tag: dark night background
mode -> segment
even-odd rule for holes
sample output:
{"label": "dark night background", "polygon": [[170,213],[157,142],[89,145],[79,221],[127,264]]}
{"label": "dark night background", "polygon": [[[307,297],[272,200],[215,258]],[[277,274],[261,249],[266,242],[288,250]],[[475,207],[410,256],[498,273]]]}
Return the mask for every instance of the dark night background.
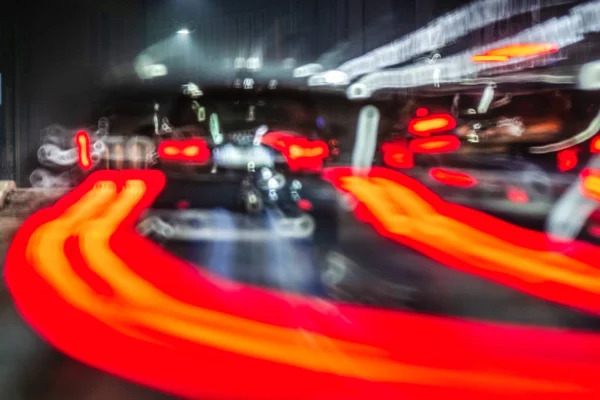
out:
{"label": "dark night background", "polygon": [[[468,2],[463,0],[143,0],[62,0],[54,2],[44,2],[37,0],[6,0],[0,19],[0,72],[2,76],[2,104],[0,108],[0,179],[15,179],[19,186],[29,186],[29,173],[37,167],[36,154],[41,138],[41,129],[52,124],[60,124],[73,129],[82,124],[96,123],[93,114],[94,102],[105,94],[107,86],[117,84],[123,71],[130,69],[136,56],[145,49],[170,37],[183,26],[193,29],[193,42],[201,46],[200,58],[216,63],[239,56],[249,57],[253,49],[261,48],[264,64],[281,65],[286,58],[295,58],[296,66],[317,61],[329,68],[390,42],[423,26],[434,19]],[[491,38],[496,29],[503,35],[518,30],[511,23],[500,26],[491,26],[470,39],[479,42]],[[181,55],[172,62],[183,65],[190,62],[189,57]],[[210,76],[211,70],[198,70],[198,75]]]}
{"label": "dark night background", "polygon": [[28,185],[28,175],[36,167],[35,154],[40,142],[40,129],[56,122],[69,127],[89,121],[93,101],[101,95],[108,72],[130,65],[136,55],[145,48],[171,35],[183,25],[195,29],[194,36],[200,39],[211,57],[229,57],[257,43],[263,43],[266,62],[294,56],[298,63],[313,62],[346,41],[345,55],[356,56],[401,36],[411,31],[464,2],[442,0],[379,0],[375,1],[359,0],[166,0],[106,0],[102,1],[68,0],[45,2],[34,0],[12,0],[6,2],[0,18],[0,72],[2,76],[2,101],[0,116],[0,179],[15,179],[19,185]]}

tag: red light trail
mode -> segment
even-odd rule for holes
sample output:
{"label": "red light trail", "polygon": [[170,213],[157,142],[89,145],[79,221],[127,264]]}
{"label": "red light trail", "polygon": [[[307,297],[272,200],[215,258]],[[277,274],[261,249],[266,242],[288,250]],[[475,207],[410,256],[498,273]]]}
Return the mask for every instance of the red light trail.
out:
{"label": "red light trail", "polygon": [[[6,281],[21,314],[38,333],[63,352],[79,360],[125,378],[188,398],[315,398],[348,399],[375,397],[429,398],[443,396],[477,398],[494,396],[593,397],[600,394],[600,341],[597,335],[480,323],[328,302],[308,297],[253,287],[220,278],[178,259],[135,232],[135,222],[163,188],[166,178],[158,171],[99,171],[52,207],[38,212],[25,222],[12,243],[6,262]],[[343,178],[343,170],[328,173],[335,178]]]}

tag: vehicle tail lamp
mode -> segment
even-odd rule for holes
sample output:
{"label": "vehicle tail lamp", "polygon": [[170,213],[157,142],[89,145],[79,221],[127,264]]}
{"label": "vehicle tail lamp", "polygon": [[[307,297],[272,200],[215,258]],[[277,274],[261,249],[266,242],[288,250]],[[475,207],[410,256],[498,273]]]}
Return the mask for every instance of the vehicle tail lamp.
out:
{"label": "vehicle tail lamp", "polygon": [[84,170],[88,170],[92,167],[91,150],[90,139],[88,134],[84,131],[79,131],[76,135],[76,142],[78,153],[78,161],[80,168]]}
{"label": "vehicle tail lamp", "polygon": [[519,204],[524,204],[529,202],[529,198],[528,194],[525,190],[518,187],[512,186],[511,186],[506,189],[506,195],[509,201]]}
{"label": "vehicle tail lamp", "polygon": [[263,144],[273,148],[283,154],[288,164],[289,168],[293,171],[319,171],[323,166],[323,160],[327,158],[330,154],[329,147],[326,142],[319,140],[310,140],[306,138],[282,132],[271,132],[264,135],[261,142]]}
{"label": "vehicle tail lamp", "polygon": [[436,133],[450,131],[456,127],[456,121],[453,116],[446,114],[436,114],[423,117],[414,118],[409,122],[408,129],[409,132],[414,135],[424,137],[429,137],[432,133]]}
{"label": "vehicle tail lamp", "polygon": [[600,225],[593,224],[595,225],[591,225],[588,229],[588,234],[595,237],[596,238],[600,238]]}
{"label": "vehicle tail lamp", "polygon": [[395,169],[399,169],[412,168],[414,165],[414,157],[412,152],[408,149],[404,143],[391,143],[385,143],[382,145],[383,161],[385,165],[391,168]]}
{"label": "vehicle tail lamp", "polygon": [[416,117],[422,118],[427,116],[429,115],[429,111],[427,108],[421,107],[417,109],[415,113]]}
{"label": "vehicle tail lamp", "polygon": [[581,193],[587,198],[595,200],[600,201],[600,171],[593,169],[585,169],[581,174],[581,187],[580,185]]}
{"label": "vehicle tail lamp", "polygon": [[594,137],[591,142],[590,148],[590,152],[595,154],[600,153],[600,136],[598,137]]}
{"label": "vehicle tail lamp", "polygon": [[422,139],[418,139],[412,140],[409,144],[409,149],[414,153],[421,153],[430,154],[451,152],[459,149],[461,145],[460,141],[457,137],[449,135],[445,135]]}
{"label": "vehicle tail lamp", "polygon": [[439,168],[432,168],[429,174],[431,178],[437,181],[446,185],[451,186],[463,188],[468,188],[474,186],[478,183],[475,178],[466,173]]}
{"label": "vehicle tail lamp", "polygon": [[313,205],[312,202],[306,199],[301,199],[297,201],[297,205],[300,210],[305,211],[310,211],[313,209]]}
{"label": "vehicle tail lamp", "polygon": [[517,44],[495,48],[484,53],[473,56],[472,60],[476,62],[499,62],[508,61],[514,58],[520,58],[550,54],[558,51],[560,47],[554,44],[540,43],[534,43],[530,44]]}
{"label": "vehicle tail lamp", "polygon": [[565,172],[569,171],[577,167],[578,161],[578,153],[576,149],[568,149],[560,151],[557,155],[557,166],[560,172]]}
{"label": "vehicle tail lamp", "polygon": [[167,161],[172,161],[203,164],[210,160],[210,151],[206,142],[201,139],[179,140],[166,140],[161,142],[158,147],[158,154],[161,159]]}

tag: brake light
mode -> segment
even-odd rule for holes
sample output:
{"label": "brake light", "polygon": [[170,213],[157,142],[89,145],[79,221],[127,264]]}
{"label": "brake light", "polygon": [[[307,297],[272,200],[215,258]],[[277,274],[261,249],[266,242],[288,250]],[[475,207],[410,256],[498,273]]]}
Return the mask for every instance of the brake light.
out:
{"label": "brake light", "polygon": [[309,139],[282,132],[271,132],[264,135],[261,141],[262,144],[269,146],[282,153],[286,160],[291,171],[317,171],[321,169],[323,165],[323,160],[329,156],[329,148],[326,142],[319,140],[309,140]]}
{"label": "brake light", "polygon": [[557,155],[557,165],[558,169],[562,172],[566,172],[573,169],[577,166],[578,162],[578,157],[576,149],[565,149],[567,150],[560,151]]}
{"label": "brake light", "polygon": [[449,131],[456,127],[456,121],[450,114],[438,114],[419,118],[412,119],[409,123],[408,130],[411,134],[426,137],[433,133]]}
{"label": "brake light", "polygon": [[441,168],[432,168],[429,174],[431,178],[441,183],[451,186],[466,188],[474,186],[478,183],[477,180],[468,174],[460,172],[448,170]]}
{"label": "brake light", "polygon": [[327,145],[323,142],[312,142],[308,145],[294,144],[289,147],[289,156],[291,159],[308,158],[322,158],[327,152]]}
{"label": "brake light", "polygon": [[523,204],[528,203],[529,201],[529,197],[526,191],[520,188],[512,186],[511,186],[507,188],[506,193],[508,200],[514,203]]}
{"label": "brake light", "polygon": [[287,147],[293,143],[296,138],[296,136],[287,133],[279,132],[269,132],[262,137],[261,142],[263,144],[271,147],[278,151],[283,152]]}
{"label": "brake light", "polygon": [[560,48],[559,46],[552,44],[547,44],[543,43],[539,44],[534,43],[532,44],[518,44],[506,46],[490,50],[484,53],[472,57],[472,60],[476,62],[492,62],[507,61],[513,58],[519,58],[543,55],[557,52]]}
{"label": "brake light", "polygon": [[179,148],[172,146],[166,146],[163,150],[163,154],[169,156],[175,156],[179,154],[180,152]]}
{"label": "brake light", "polygon": [[591,142],[590,149],[591,153],[600,153],[600,137],[594,137]]}
{"label": "brake light", "polygon": [[581,184],[580,189],[582,194],[587,198],[595,200],[600,201],[600,171],[592,169],[587,169],[581,172]]}
{"label": "brake light", "polygon": [[311,201],[304,199],[300,199],[297,203],[298,208],[303,211],[310,211],[313,209],[313,205]]}
{"label": "brake light", "polygon": [[430,154],[451,152],[459,149],[461,145],[460,141],[457,137],[449,135],[445,135],[424,139],[418,139],[412,140],[409,144],[409,149],[415,153],[428,153]]}
{"label": "brake light", "polygon": [[423,118],[421,117],[425,117],[429,115],[429,111],[427,108],[421,107],[422,108],[418,108],[415,113],[416,117]]}
{"label": "brake light", "polygon": [[210,151],[206,142],[201,139],[192,139],[188,140],[179,141],[171,140],[166,140],[160,143],[158,147],[158,154],[161,159],[168,161],[173,161],[195,163],[207,163],[210,159]]}
{"label": "brake light", "polygon": [[389,167],[395,169],[412,168],[414,165],[414,157],[411,151],[402,143],[384,143],[382,146],[383,160],[384,164]]}
{"label": "brake light", "polygon": [[89,135],[84,131],[79,131],[76,135],[76,141],[78,153],[78,158],[79,166],[84,170],[89,170],[92,166],[91,153],[91,149]]}

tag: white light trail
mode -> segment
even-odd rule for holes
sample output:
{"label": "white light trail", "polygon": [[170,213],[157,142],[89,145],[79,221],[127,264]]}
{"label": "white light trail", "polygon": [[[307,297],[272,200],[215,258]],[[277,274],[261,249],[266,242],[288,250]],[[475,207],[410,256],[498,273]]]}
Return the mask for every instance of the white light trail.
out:
{"label": "white light trail", "polygon": [[[535,11],[541,8],[571,3],[571,0],[522,0],[518,1],[510,0],[485,0],[473,3],[448,14],[432,22],[423,28],[389,44],[376,49],[362,56],[346,62],[337,68],[347,74],[351,80],[361,75],[408,61],[416,56],[437,50],[474,30],[482,28],[497,21],[505,20],[517,15]],[[596,19],[593,23],[599,23],[600,19]]]}
{"label": "white light trail", "polygon": [[355,143],[352,156],[352,164],[354,174],[361,174],[371,167],[375,155],[380,116],[380,111],[375,107],[371,105],[362,108],[359,115]]}
{"label": "white light trail", "polygon": [[[584,34],[598,29],[600,25],[583,17],[582,12],[591,14],[600,13],[600,2],[593,2],[572,9],[569,15],[559,18],[554,18],[524,31],[510,38],[469,50],[453,56],[441,59],[437,62],[432,64],[424,63],[391,70],[378,71],[365,76],[349,87],[347,91],[348,97],[353,99],[370,97],[376,90],[387,88],[407,88],[443,83],[462,82],[466,79],[474,77],[478,73],[493,68],[499,68],[498,63],[479,63],[473,62],[472,57],[495,48],[523,43],[550,43],[561,48],[577,43],[584,38]],[[502,68],[509,71],[542,66],[555,61],[560,57],[560,53],[525,58],[510,59],[502,63]]]}

